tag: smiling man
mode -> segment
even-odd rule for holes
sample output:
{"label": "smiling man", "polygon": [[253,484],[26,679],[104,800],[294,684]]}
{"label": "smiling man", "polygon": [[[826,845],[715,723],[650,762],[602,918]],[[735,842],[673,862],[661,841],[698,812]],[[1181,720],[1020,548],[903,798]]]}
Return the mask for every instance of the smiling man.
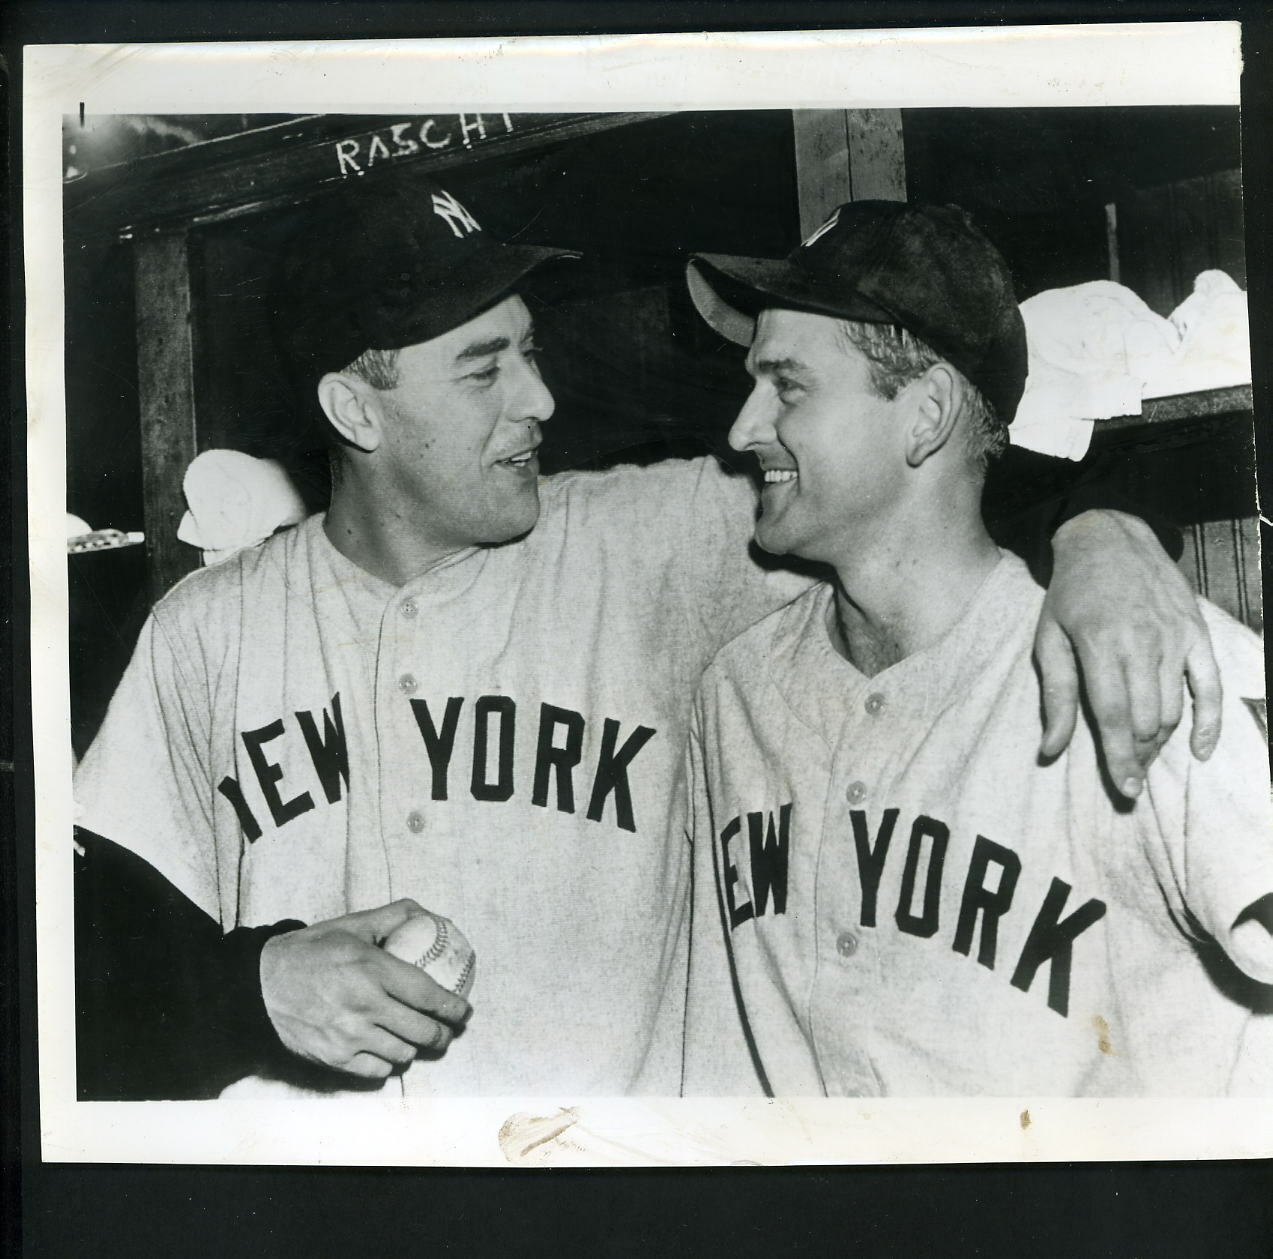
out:
{"label": "smiling man", "polygon": [[[803,591],[809,580],[754,564],[747,543],[756,500],[749,482],[707,459],[539,478],[536,453],[554,404],[538,373],[530,315],[518,291],[528,273],[562,251],[498,245],[454,197],[433,185],[406,183],[337,195],[298,235],[286,261],[278,319],[292,363],[336,442],[330,509],[180,584],[157,606],[75,787],[81,827],[132,850],[241,948],[235,998],[288,1052],[268,1072],[292,1087],[299,1060],[326,1069],[305,1082],[330,1091],[363,1076],[410,1095],[675,1093],[680,1079],[681,1009],[661,1017],[666,994],[684,998],[689,868],[680,836],[690,701],[703,669],[724,641]],[[1140,626],[1162,647],[1146,667],[1177,680],[1198,624],[1148,604],[1174,571],[1153,538],[1088,512],[1064,528],[1086,531],[1058,544],[1059,619],[1084,652],[1087,676],[1122,675],[1127,653],[1100,626]],[[479,961],[473,1011],[376,947],[413,902],[452,918],[475,946]],[[180,937],[154,953],[188,969]],[[230,1076],[266,1074],[241,1053]],[[177,1034],[164,1034],[170,1059],[190,1053]],[[1115,739],[1130,739],[1125,711],[1110,722]],[[181,1026],[165,1006],[154,1031]],[[1051,678],[1073,679],[1062,659]],[[1042,623],[1064,638],[1050,609]]]}
{"label": "smiling man", "polygon": [[537,370],[531,316],[520,296],[509,296],[471,320],[435,338],[397,352],[391,383],[372,383],[370,370],[355,364],[354,370],[324,375],[318,386],[320,404],[340,437],[363,456],[339,463],[341,483],[325,522],[326,535],[358,566],[398,586],[448,555],[469,547],[500,543],[530,532],[539,517],[538,458],[540,424],[551,417],[555,405]]}
{"label": "smiling man", "polygon": [[1020,560],[995,546],[981,519],[986,464],[1001,452],[1025,382],[1025,335],[1005,261],[958,207],[864,202],[846,206],[785,261],[705,256],[690,264],[691,290],[709,323],[746,345],[754,389],[730,431],[731,446],[754,456],[764,485],[754,538],[764,550],[826,565],[827,579],[726,646],[705,673],[690,735],[695,902],[685,1060],[685,1092],[869,1096],[991,1094],[1015,1096],[1270,1093],[1273,1082],[1273,877],[1262,652],[1256,635],[1199,600],[1221,662],[1228,711],[1216,756],[1198,764],[1181,733],[1169,740],[1143,782],[1112,775],[1086,722],[1059,756],[1039,756],[1042,694],[1031,656],[1042,593]]}

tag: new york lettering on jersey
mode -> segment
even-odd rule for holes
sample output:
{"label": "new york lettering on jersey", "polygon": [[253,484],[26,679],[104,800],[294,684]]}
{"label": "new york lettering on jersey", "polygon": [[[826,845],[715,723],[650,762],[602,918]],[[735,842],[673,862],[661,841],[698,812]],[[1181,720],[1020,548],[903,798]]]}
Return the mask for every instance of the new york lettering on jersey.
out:
{"label": "new york lettering on jersey", "polygon": [[[653,726],[623,723],[609,716],[590,716],[544,701],[527,703],[507,694],[485,694],[472,697],[406,698],[420,737],[419,773],[428,780],[431,799],[442,802],[464,793],[474,800],[497,803],[514,800],[567,814],[581,813],[589,820],[636,833],[638,821],[629,774],[634,761],[658,733]],[[327,704],[300,710],[238,733],[248,772],[222,777],[216,789],[232,805],[245,839],[255,845],[269,827],[281,828],[319,806],[336,804],[350,791],[350,754],[342,712],[342,697],[337,691]],[[353,748],[355,764],[364,761]]]}
{"label": "new york lettering on jersey", "polygon": [[[959,955],[1005,977],[1013,987],[1028,995],[1043,968],[1049,970],[1045,1002],[1057,1014],[1068,1017],[1075,949],[1100,949],[1094,930],[1108,911],[1105,900],[1080,893],[1065,879],[1049,871],[1034,871],[1036,884],[1042,874],[1048,881],[1043,898],[1019,893],[1024,861],[1016,850],[978,833],[954,838],[948,823],[920,812],[907,816],[896,806],[876,811],[850,809],[851,835],[839,837],[854,861],[830,864],[837,870],[852,869],[857,878],[841,892],[822,890],[819,903],[830,897],[846,906],[856,890],[858,926],[924,940],[940,936],[949,942],[952,957]],[[718,887],[732,934],[754,919],[760,931],[764,917],[786,914],[790,891],[800,905],[814,905],[813,888],[789,888],[792,847],[802,841],[792,802],[737,815],[718,832]],[[1011,918],[1018,934],[1029,924],[1019,948],[1001,948],[1000,926]],[[895,893],[885,900],[882,886]]]}

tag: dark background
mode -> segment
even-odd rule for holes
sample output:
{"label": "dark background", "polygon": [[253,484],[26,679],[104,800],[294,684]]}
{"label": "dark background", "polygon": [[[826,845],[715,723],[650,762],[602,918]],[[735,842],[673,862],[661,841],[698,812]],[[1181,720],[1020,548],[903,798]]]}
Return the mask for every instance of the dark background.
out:
{"label": "dark background", "polygon": [[[558,404],[539,455],[545,472],[712,450],[728,455],[724,437],[749,387],[738,349],[710,331],[693,309],[683,277],[686,256],[699,250],[781,257],[800,236],[791,111],[679,112],[494,158],[480,147],[437,176],[499,239],[580,249],[585,261],[543,276],[556,292],[531,294],[546,377]],[[968,209],[1009,260],[1018,297],[1110,274],[1106,204],[1117,208],[1119,277],[1164,317],[1189,293],[1196,273],[1217,266],[1246,287],[1237,108],[1156,107],[1051,109],[903,109],[908,191],[915,200],[955,201]],[[82,177],[66,184],[66,345],[68,509],[98,528],[144,529],[132,245],[101,210],[120,163],[168,151],[196,159],[208,139],[284,146],[262,130],[284,116],[205,115],[93,117],[64,122],[64,164]],[[307,202],[194,228],[190,237],[199,448],[227,447],[283,462],[314,511],[326,507],[328,472],[319,432],[327,427],[312,396],[297,397],[276,351],[267,307],[276,258],[308,210]],[[1228,423],[1154,430],[1113,450],[1098,440],[1083,474],[1098,470],[1142,509],[1179,525],[1254,516],[1249,419],[1237,415]],[[76,755],[85,754],[133,647],[153,592],[142,548],[75,555],[70,560],[72,734]],[[1014,464],[1012,494],[1022,504],[1044,499],[1078,474],[1069,464],[1028,480]],[[369,178],[410,183],[414,172],[389,167]],[[1203,590],[1237,616],[1245,613],[1218,590]],[[1220,573],[1232,558],[1213,553],[1208,571]],[[145,177],[134,166],[122,188]]]}
{"label": "dark background", "polygon": [[[815,1253],[852,1250],[875,1255],[1028,1254],[1084,1256],[1273,1256],[1273,1173],[1268,1162],[1210,1164],[616,1173],[472,1173],[380,1170],[82,1167],[39,1164],[35,1060],[30,779],[0,772],[1,805],[15,818],[0,873],[4,893],[6,1058],[1,1066],[6,1100],[1,1250],[32,1255],[232,1254],[455,1253]],[[20,44],[146,39],[277,38],[818,27],[1226,17],[1246,18],[1245,166],[1249,278],[1254,322],[1256,415],[1268,414],[1268,26],[1265,5],[1065,4],[721,4],[362,4],[242,3],[11,4],[2,13],[9,102],[20,95]],[[0,760],[29,764],[27,649],[22,631],[26,605],[23,484],[21,337],[12,337],[9,361],[14,393],[11,478],[3,521],[15,545],[12,617],[3,624],[0,653],[12,654],[15,710],[0,710]],[[14,233],[8,259],[15,325],[20,326],[21,259]],[[22,981],[24,1037],[16,1054],[15,978]]]}

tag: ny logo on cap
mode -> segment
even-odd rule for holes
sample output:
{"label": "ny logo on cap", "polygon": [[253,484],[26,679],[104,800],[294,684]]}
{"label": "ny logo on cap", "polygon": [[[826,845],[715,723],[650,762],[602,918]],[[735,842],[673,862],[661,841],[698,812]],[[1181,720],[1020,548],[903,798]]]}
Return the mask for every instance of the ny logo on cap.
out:
{"label": "ny logo on cap", "polygon": [[445,220],[456,237],[461,239],[467,234],[480,229],[480,225],[462,205],[449,192],[432,193],[432,204],[434,212]]}
{"label": "ny logo on cap", "polygon": [[802,243],[802,247],[808,247],[812,245],[827,232],[837,225],[840,214],[840,208],[837,208],[827,220],[815,231],[806,239]]}

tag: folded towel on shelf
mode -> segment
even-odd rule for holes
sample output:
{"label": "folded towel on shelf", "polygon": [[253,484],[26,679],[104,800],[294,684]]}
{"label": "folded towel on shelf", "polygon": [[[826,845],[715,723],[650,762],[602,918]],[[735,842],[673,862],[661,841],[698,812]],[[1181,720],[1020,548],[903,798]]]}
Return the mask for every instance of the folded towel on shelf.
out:
{"label": "folded towel on shelf", "polygon": [[219,563],[245,547],[258,544],[283,527],[300,522],[308,514],[303,501],[282,466],[275,461],[257,458],[234,450],[211,450],[200,453],[188,466],[182,484],[189,509],[179,522],[178,539],[202,550],[205,565]]}
{"label": "folded towel on shelf", "polygon": [[1181,336],[1174,324],[1153,312],[1133,291],[1112,281],[1097,281],[1042,292],[1020,304],[1027,335],[1030,368],[1025,393],[1010,431],[1013,443],[1043,453],[1075,460],[1083,458],[1089,448],[1094,421],[1118,415],[1139,415],[1145,382],[1161,372],[1176,354]]}
{"label": "folded towel on shelf", "polygon": [[1051,364],[1031,365],[1027,388],[1010,430],[1011,441],[1015,445],[1051,456],[1077,461],[1083,459],[1089,449],[1095,420],[1118,415],[1138,415],[1141,411],[1141,382],[1133,376],[1080,374]]}
{"label": "folded towel on shelf", "polygon": [[1179,335],[1179,346],[1173,357],[1146,381],[1144,397],[1157,397],[1244,385],[1251,383],[1251,357],[1247,295],[1229,275],[1219,270],[1206,270],[1196,276],[1192,293],[1173,312],[1169,319]]}

